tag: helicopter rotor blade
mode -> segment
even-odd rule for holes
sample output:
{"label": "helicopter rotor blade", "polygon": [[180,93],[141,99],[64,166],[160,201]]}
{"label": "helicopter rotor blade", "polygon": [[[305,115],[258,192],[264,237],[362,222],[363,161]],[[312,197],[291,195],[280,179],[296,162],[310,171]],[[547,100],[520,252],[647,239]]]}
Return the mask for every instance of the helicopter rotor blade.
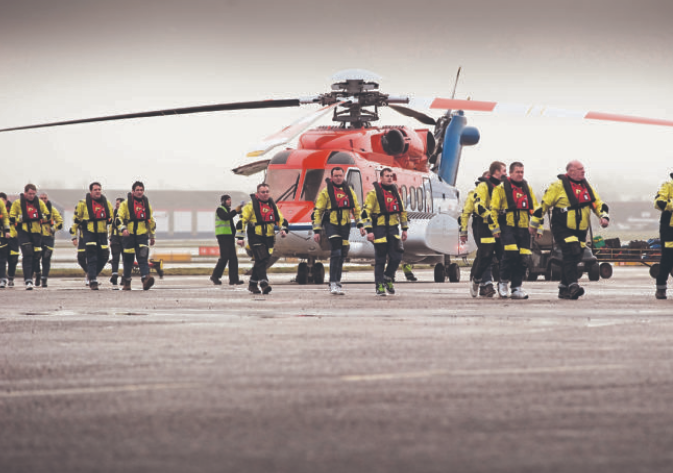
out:
{"label": "helicopter rotor blade", "polygon": [[330,105],[325,106],[310,114],[301,118],[278,132],[266,138],[261,142],[251,148],[247,155],[249,157],[258,157],[263,155],[272,149],[287,143],[301,133],[319,119],[344,102],[337,102]]}
{"label": "helicopter rotor blade", "polygon": [[394,110],[403,115],[414,118],[424,124],[429,125],[435,125],[436,123],[435,119],[421,112],[405,107],[397,105],[389,105],[390,108]]}
{"label": "helicopter rotor blade", "polygon": [[471,111],[490,112],[509,116],[571,118],[641,124],[673,127],[673,120],[660,119],[591,111],[573,110],[549,107],[540,105],[533,105],[466,100],[439,98],[423,99],[415,98],[410,100],[410,103],[419,108],[438,109],[450,109]]}
{"label": "helicopter rotor blade", "polygon": [[234,174],[239,175],[246,176],[250,176],[255,174],[266,170],[271,159],[263,159],[255,162],[243,165],[231,170]]}
{"label": "helicopter rotor blade", "polygon": [[451,97],[451,99],[455,99],[455,96],[458,83],[462,67],[463,66],[459,66],[455,80],[453,90]]}
{"label": "helicopter rotor blade", "polygon": [[300,106],[301,100],[297,99],[285,99],[281,100],[270,100],[230,103],[170,109],[108,116],[56,122],[0,129],[0,132],[15,131],[20,130],[78,124],[118,120],[174,115],[190,114],[208,112],[273,108],[293,107]]}

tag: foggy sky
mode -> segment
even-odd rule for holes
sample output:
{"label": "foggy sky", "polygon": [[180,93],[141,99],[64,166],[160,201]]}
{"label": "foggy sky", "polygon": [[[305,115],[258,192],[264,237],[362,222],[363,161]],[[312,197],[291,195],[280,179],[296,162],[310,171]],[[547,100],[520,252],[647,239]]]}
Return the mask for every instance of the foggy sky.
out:
{"label": "foggy sky", "polygon": [[[665,1],[461,1],[375,2],[346,0],[338,2],[292,0],[284,2],[240,1],[25,1],[3,5],[0,15],[0,128],[43,122],[166,108],[270,98],[294,98],[329,91],[331,75],[344,68],[365,68],[381,75],[381,91],[395,95],[450,96],[457,67],[463,67],[457,98],[527,103],[673,119],[673,65],[671,59],[673,3]],[[250,161],[244,156],[250,147],[315,108],[204,114],[73,126],[0,134],[0,156],[3,162],[2,191],[14,192],[30,181],[45,187],[85,187],[91,180],[100,180],[106,188],[125,188],[138,178],[149,188],[171,189],[250,190],[262,177],[237,178],[228,170]],[[527,178],[538,193],[573,157],[582,160],[598,190],[619,187],[624,194],[654,190],[673,171],[672,128],[549,119],[512,119],[468,112],[469,122],[480,129],[482,143],[464,151],[458,185],[464,189],[494,160],[524,161]],[[420,125],[385,109],[382,124]]]}

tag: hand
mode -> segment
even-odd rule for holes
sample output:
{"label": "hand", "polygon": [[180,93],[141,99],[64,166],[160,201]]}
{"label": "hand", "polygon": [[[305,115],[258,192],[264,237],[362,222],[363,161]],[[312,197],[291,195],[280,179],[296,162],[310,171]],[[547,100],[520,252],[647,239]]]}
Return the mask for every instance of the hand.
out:
{"label": "hand", "polygon": [[240,214],[240,213],[242,210],[242,205],[238,205],[235,209],[236,212]]}
{"label": "hand", "polygon": [[73,246],[77,247],[78,243],[78,241],[75,237],[75,239],[72,239],[72,242]]}
{"label": "hand", "polygon": [[153,246],[154,245],[156,240],[154,239],[156,238],[150,238],[150,246]]}
{"label": "hand", "polygon": [[279,233],[282,238],[285,238],[287,234],[284,230],[281,230],[280,233]]}
{"label": "hand", "polygon": [[368,241],[369,241],[373,242],[375,238],[373,233],[367,233],[366,237]]}
{"label": "hand", "polygon": [[242,240],[237,240],[237,244],[242,247],[245,245],[245,241],[241,239]]}
{"label": "hand", "polygon": [[408,231],[404,230],[401,235],[401,239],[403,242],[407,240],[407,232]]}
{"label": "hand", "polygon": [[500,234],[499,232],[497,233],[493,233],[493,235],[492,236],[497,239],[500,238]]}
{"label": "hand", "polygon": [[123,229],[122,236],[127,237],[129,236],[129,232],[128,229],[125,229],[124,231]]}
{"label": "hand", "polygon": [[319,233],[316,232],[313,237],[314,241],[318,243],[320,242],[320,238],[321,238]]}
{"label": "hand", "polygon": [[361,236],[365,236],[367,232],[366,231],[363,226],[362,228],[361,226],[360,231]]}
{"label": "hand", "polygon": [[528,229],[531,236],[536,236],[537,232],[537,229],[533,228],[534,227],[529,227]]}
{"label": "hand", "polygon": [[11,233],[8,232],[4,233],[5,238],[8,239],[9,239],[11,235],[9,234]]}
{"label": "hand", "polygon": [[609,223],[609,220],[606,218],[601,218],[600,223],[601,227],[604,228],[608,227]]}
{"label": "hand", "polygon": [[468,241],[468,235],[461,235],[460,238],[460,242],[465,243]]}

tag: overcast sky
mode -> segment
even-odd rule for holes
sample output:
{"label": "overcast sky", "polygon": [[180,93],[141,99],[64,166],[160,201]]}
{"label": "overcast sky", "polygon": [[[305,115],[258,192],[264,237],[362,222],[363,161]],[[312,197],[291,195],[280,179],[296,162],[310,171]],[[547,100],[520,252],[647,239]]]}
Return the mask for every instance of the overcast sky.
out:
{"label": "overcast sky", "polygon": [[[0,9],[0,128],[44,122],[167,108],[269,98],[293,98],[329,91],[331,75],[342,69],[363,68],[379,74],[382,93],[449,97],[458,65],[464,67],[456,96],[478,100],[544,104],[564,108],[601,111],[673,119],[673,28],[673,2],[662,0],[469,1],[323,1],[289,0],[278,2],[251,0],[129,1],[21,0]],[[92,180],[100,180],[106,188],[125,188],[139,178],[151,189],[251,190],[261,177],[238,178],[229,169],[250,161],[244,156],[252,145],[314,109],[295,109],[213,113],[1,133],[2,191],[15,192],[31,181],[42,187],[84,187]],[[583,161],[599,190],[617,188],[625,195],[657,187],[673,169],[673,128],[536,118],[516,119],[468,112],[469,122],[481,131],[481,144],[464,151],[458,185],[464,190],[494,159],[524,161],[527,177],[539,194],[572,157]],[[420,125],[387,110],[382,123]]]}

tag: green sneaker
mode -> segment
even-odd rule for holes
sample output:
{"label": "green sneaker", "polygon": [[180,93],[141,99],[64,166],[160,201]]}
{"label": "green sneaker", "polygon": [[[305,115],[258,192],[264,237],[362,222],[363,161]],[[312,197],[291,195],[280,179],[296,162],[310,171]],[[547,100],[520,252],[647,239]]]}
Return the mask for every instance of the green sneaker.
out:
{"label": "green sneaker", "polygon": [[386,280],[385,283],[385,288],[388,294],[393,295],[395,294],[395,290],[393,280]]}
{"label": "green sneaker", "polygon": [[386,291],[383,284],[377,284],[376,287],[376,295],[379,296],[386,296]]}

